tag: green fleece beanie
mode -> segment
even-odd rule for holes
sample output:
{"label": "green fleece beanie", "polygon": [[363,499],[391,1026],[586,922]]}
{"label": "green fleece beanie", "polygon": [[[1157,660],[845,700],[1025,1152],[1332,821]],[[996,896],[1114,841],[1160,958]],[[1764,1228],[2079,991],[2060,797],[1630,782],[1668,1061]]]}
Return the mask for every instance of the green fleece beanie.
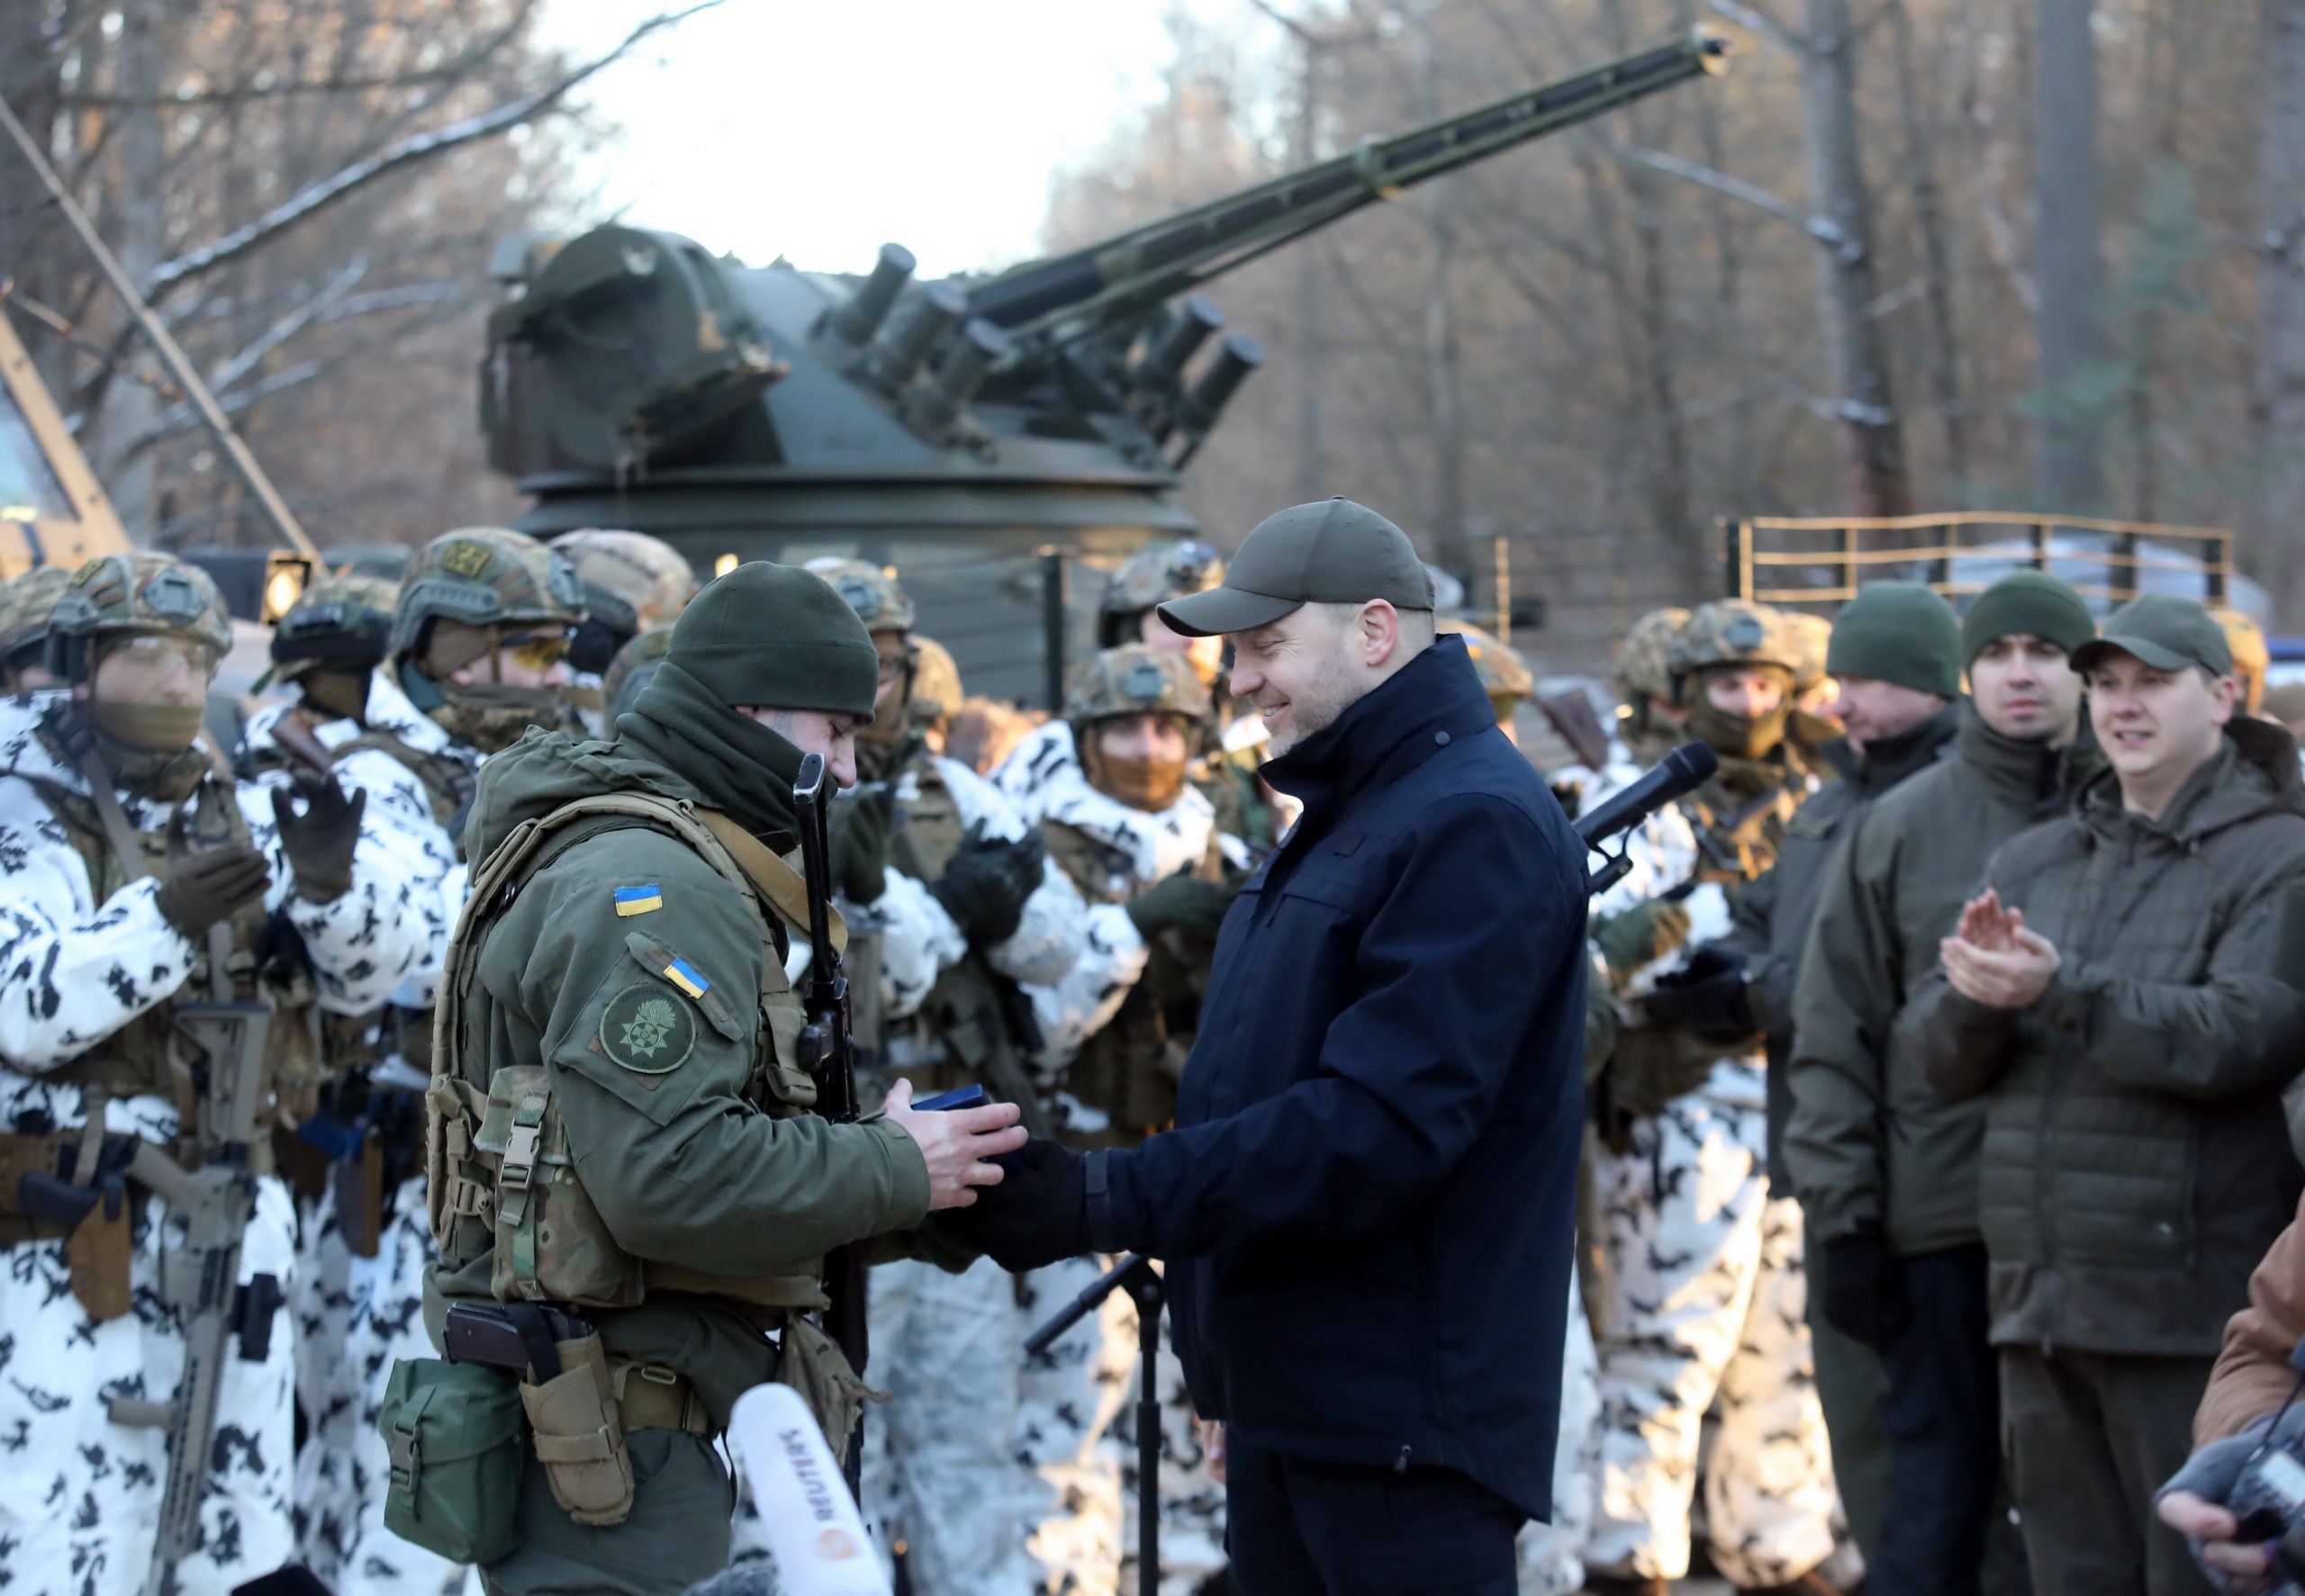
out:
{"label": "green fleece beanie", "polygon": [[2084,600],[2069,584],[2042,570],[2017,569],[1995,582],[1973,601],[1962,621],[1962,660],[1966,669],[1991,642],[2012,635],[2032,636],[2055,644],[2070,653],[2097,637],[2097,623]]}
{"label": "green fleece beanie", "polygon": [[863,622],[831,586],[811,572],[763,562],[749,562],[710,583],[694,598],[674,624],[666,661],[678,664],[724,704],[837,713],[872,720],[880,664]]}
{"label": "green fleece beanie", "polygon": [[1863,585],[1835,618],[1827,655],[1828,674],[1883,680],[1948,699],[1959,696],[1958,624],[1949,604],[1923,583],[1898,581],[1879,581]]}

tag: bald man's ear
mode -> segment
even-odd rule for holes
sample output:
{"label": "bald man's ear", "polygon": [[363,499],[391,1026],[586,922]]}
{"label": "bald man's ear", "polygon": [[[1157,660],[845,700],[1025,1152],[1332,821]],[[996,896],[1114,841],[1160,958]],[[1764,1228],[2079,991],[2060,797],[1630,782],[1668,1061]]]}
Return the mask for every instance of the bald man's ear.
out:
{"label": "bald man's ear", "polygon": [[1400,645],[1400,616],[1388,600],[1372,600],[1361,605],[1355,618],[1355,625],[1365,663],[1379,669],[1391,659]]}

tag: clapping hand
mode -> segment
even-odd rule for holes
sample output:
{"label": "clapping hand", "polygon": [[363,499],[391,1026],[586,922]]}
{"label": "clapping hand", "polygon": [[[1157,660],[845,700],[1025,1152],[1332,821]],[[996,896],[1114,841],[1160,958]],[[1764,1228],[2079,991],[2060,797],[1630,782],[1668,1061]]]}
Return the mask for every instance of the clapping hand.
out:
{"label": "clapping hand", "polygon": [[2028,1008],[2046,992],[2061,967],[2061,957],[2054,945],[2025,924],[2022,910],[2005,906],[1995,890],[1990,888],[1966,903],[1953,935],[1940,940],[1939,953],[1950,985],[1964,996],[1987,1006],[2008,1009]]}

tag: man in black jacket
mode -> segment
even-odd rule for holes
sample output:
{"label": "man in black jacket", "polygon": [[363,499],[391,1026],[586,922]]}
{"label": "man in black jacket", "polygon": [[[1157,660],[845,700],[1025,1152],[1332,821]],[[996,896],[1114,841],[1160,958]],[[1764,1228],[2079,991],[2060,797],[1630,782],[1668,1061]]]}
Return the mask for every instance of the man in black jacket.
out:
{"label": "man in black jacket", "polygon": [[1337,499],[1279,512],[1252,532],[1222,587],[1161,606],[1170,626],[1231,639],[1234,694],[1253,700],[1273,738],[1265,780],[1305,801],[1303,818],[1246,886],[1225,922],[1172,1131],[1134,1149],[1079,1156],[1037,1141],[963,1230],[1013,1267],[1088,1249],[1141,1249],[1168,1260],[1177,1343],[1199,1412],[1226,1428],[1232,1564],[1244,1596],[1289,1592],[1513,1592],[1513,1538],[1523,1519],[1549,1511],[1580,1117],[1585,968],[1584,852],[1556,803],[1503,735],[1460,641],[1434,638],[1428,581],[1403,532],[1362,506]]}

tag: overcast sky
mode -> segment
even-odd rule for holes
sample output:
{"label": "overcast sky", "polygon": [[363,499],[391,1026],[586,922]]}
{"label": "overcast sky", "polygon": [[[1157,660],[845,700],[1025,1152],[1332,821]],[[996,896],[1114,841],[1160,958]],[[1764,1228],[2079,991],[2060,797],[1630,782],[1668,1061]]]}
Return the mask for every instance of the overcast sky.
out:
{"label": "overcast sky", "polygon": [[[1161,19],[1177,4],[1203,14],[1234,9],[1223,0],[730,0],[654,38],[588,86],[591,101],[624,129],[595,174],[610,205],[625,204],[628,222],[680,232],[760,266],[782,254],[809,268],[861,272],[886,240],[912,248],[928,274],[1008,264],[1036,253],[1052,174],[1090,152],[1125,113],[1153,95],[1168,48]],[[549,0],[545,37],[581,55],[599,53],[671,0]]]}

